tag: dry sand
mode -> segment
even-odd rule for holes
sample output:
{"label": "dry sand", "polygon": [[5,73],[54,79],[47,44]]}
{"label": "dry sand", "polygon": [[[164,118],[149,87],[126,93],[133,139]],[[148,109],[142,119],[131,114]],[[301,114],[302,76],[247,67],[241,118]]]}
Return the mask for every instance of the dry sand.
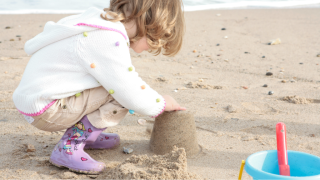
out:
{"label": "dry sand", "polygon": [[[320,52],[320,22],[320,9],[278,9],[274,10],[264,9],[262,10],[215,10],[186,13],[187,30],[182,51],[176,57],[170,58],[162,56],[155,57],[147,53],[139,54],[132,53],[133,63],[143,79],[162,94],[172,95],[182,105],[195,112],[198,141],[203,150],[198,156],[188,159],[188,171],[209,179],[237,179],[241,161],[253,153],[276,148],[275,125],[280,121],[287,125],[287,133],[288,149],[306,152],[319,156],[320,125],[319,121],[320,97],[320,57],[316,57]],[[91,178],[104,179],[108,175],[107,171],[98,176],[89,176],[70,172],[50,165],[48,159],[54,146],[64,132],[43,132],[29,125],[14,107],[11,97],[21,78],[29,58],[23,50],[23,46],[26,41],[41,32],[45,23],[50,20],[56,21],[67,15],[0,15],[0,144],[0,179],[48,179],[67,178],[86,179]],[[89,150],[88,153],[95,159],[106,163],[111,168],[123,162],[132,155],[153,155],[149,148],[150,131],[146,131],[146,126],[138,125],[137,120],[143,118],[152,123],[152,118],[137,115],[128,115],[118,126],[106,129],[106,131],[120,134],[121,146],[111,150]],[[312,103],[304,104],[296,104],[281,100],[284,96],[296,96],[312,99]],[[208,88],[187,88],[189,82],[222,87],[222,89]],[[281,38],[281,45],[267,45],[270,40]],[[27,148],[22,144],[33,144],[36,152],[26,152]],[[135,149],[132,154],[123,154],[123,146]],[[266,76],[266,72],[272,72],[274,76]],[[237,110],[229,112],[229,105]],[[245,172],[243,179],[251,179]],[[268,91],[273,91],[274,95],[268,95]],[[21,35],[21,41],[15,36]],[[13,29],[5,29],[6,25]],[[262,87],[265,83],[269,87]]]}

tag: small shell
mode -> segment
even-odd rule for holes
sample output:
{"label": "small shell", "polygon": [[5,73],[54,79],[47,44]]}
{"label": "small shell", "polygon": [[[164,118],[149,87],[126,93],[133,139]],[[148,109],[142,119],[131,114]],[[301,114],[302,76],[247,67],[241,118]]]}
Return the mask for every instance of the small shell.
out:
{"label": "small shell", "polygon": [[133,152],[133,149],[129,148],[123,147],[123,151],[125,154],[129,154]]}
{"label": "small shell", "polygon": [[146,120],[142,119],[138,119],[137,123],[138,121],[138,124],[143,125],[146,123]]}
{"label": "small shell", "polygon": [[199,82],[203,82],[204,80],[203,79],[199,79]]}
{"label": "small shell", "polygon": [[226,36],[223,38],[228,39],[228,36]]}

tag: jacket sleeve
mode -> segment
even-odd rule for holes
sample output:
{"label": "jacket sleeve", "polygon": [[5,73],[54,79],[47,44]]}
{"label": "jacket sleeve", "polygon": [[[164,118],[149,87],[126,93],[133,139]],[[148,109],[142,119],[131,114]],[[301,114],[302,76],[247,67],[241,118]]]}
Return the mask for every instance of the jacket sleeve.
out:
{"label": "jacket sleeve", "polygon": [[128,43],[128,40],[122,35],[120,33],[106,30],[95,30],[86,33],[86,36],[80,34],[77,40],[75,50],[77,53],[79,61],[89,74],[91,74],[122,106],[128,109],[130,113],[136,112],[137,113],[154,117],[157,116],[163,112],[166,104],[162,96],[154,90],[140,78],[131,61]]}

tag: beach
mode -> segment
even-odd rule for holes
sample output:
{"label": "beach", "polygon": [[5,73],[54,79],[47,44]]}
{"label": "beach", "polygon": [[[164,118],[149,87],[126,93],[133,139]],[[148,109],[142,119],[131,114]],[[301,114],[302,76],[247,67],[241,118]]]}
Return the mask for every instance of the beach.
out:
{"label": "beach", "polygon": [[[187,159],[188,171],[209,179],[237,179],[242,161],[255,152],[276,149],[276,140],[275,127],[278,122],[285,122],[287,129],[288,150],[300,151],[320,156],[320,113],[320,57],[316,57],[320,52],[320,8],[307,8],[305,9],[253,9],[231,10],[210,10],[190,12],[185,12],[186,32],[182,49],[176,57],[156,56],[148,53],[136,54],[131,50],[131,58],[137,72],[150,86],[161,94],[168,94],[175,98],[181,105],[194,113],[197,131],[197,137],[201,152],[197,155]],[[98,176],[74,173],[52,166],[48,161],[52,150],[65,132],[49,132],[41,131],[31,126],[15,108],[12,99],[12,94],[19,83],[30,57],[23,50],[25,42],[40,33],[47,21],[57,21],[69,15],[29,14],[27,15],[0,15],[0,141],[1,145],[0,162],[0,179],[58,179],[62,178],[83,179],[105,179],[110,169],[133,155],[153,155],[149,147],[150,133],[147,129],[155,119],[137,114],[128,114],[118,126],[107,128],[105,132],[118,133],[121,139],[120,147],[108,150],[87,150],[91,157],[106,164],[108,169]],[[123,154],[123,147],[129,147],[134,150],[132,154]],[[282,43],[275,45],[268,45],[269,41],[280,38]],[[34,145],[35,152],[27,152],[26,144]],[[144,119],[148,122],[143,125],[137,123],[137,119]],[[245,172],[242,179],[252,179]]]}

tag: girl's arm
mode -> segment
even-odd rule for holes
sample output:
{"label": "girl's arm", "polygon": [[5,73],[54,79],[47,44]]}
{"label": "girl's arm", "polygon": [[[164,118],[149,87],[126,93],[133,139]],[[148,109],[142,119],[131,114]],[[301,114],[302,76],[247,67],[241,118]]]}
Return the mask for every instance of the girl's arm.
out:
{"label": "girl's arm", "polygon": [[131,62],[129,48],[127,44],[128,40],[123,37],[120,33],[106,30],[97,30],[93,31],[87,32],[87,37],[81,35],[77,38],[75,51],[81,64],[84,68],[86,72],[90,74],[124,107],[135,112],[145,115],[156,116],[162,113],[165,109],[165,99],[141,79],[135,69]]}

